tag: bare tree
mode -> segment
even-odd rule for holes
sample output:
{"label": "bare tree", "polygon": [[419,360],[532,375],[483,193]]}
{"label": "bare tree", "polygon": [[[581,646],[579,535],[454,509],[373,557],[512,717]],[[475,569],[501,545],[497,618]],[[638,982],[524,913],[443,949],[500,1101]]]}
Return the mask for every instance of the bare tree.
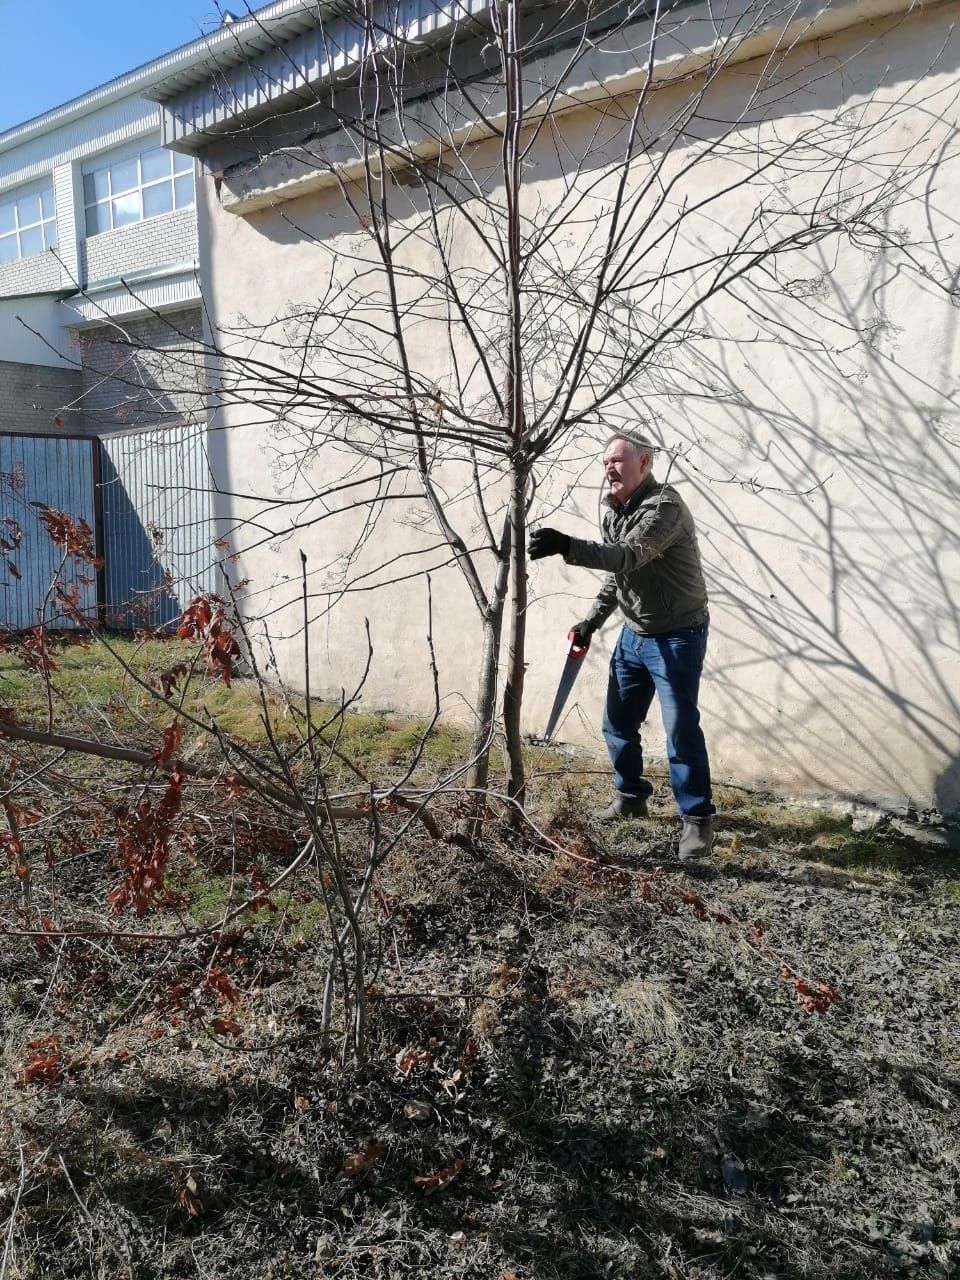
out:
{"label": "bare tree", "polygon": [[[645,423],[662,438],[667,405],[729,395],[701,353],[732,318],[763,325],[779,348],[798,360],[868,338],[832,311],[827,293],[797,287],[814,263],[881,256],[943,295],[956,296],[948,267],[915,233],[932,167],[945,162],[956,84],[922,105],[931,126],[925,135],[902,129],[938,53],[908,82],[886,87],[876,78],[885,40],[910,37],[910,10],[871,29],[788,0],[754,0],[718,15],[707,5],[590,1],[532,5],[508,0],[473,13],[438,6],[446,38],[427,47],[405,29],[399,6],[347,5],[359,52],[352,75],[320,84],[298,84],[300,106],[279,121],[236,122],[229,141],[244,161],[223,176],[220,198],[237,203],[277,185],[277,166],[303,189],[339,192],[339,219],[329,234],[293,200],[278,203],[274,216],[316,251],[304,296],[267,315],[217,316],[202,358],[215,370],[208,404],[217,424],[266,424],[273,432],[280,481],[273,492],[234,493],[231,538],[238,554],[329,521],[355,525],[325,565],[325,590],[306,590],[307,625],[348,593],[392,584],[454,564],[465,582],[482,630],[470,793],[483,797],[501,680],[509,801],[519,809],[525,797],[521,726],[527,607],[526,530],[539,493],[556,504],[577,483],[585,462],[578,440]],[[392,502],[421,530],[420,555],[385,549],[378,524]],[[290,609],[295,594],[275,590],[247,613],[251,629]],[[868,89],[845,95],[844,84],[867,67]],[[835,96],[828,109],[805,111],[805,103]],[[376,545],[372,569],[361,553]]]}
{"label": "bare tree", "polygon": [[[258,910],[294,890],[321,905],[329,940],[319,1019],[321,1044],[328,1050],[339,1030],[342,1056],[364,1053],[367,991],[377,959],[369,955],[365,912],[377,872],[414,823],[438,840],[441,833],[429,809],[433,791],[406,793],[439,710],[439,703],[392,784],[367,776],[340,743],[345,717],[364,686],[371,653],[353,691],[333,705],[315,702],[308,675],[297,696],[265,679],[237,602],[242,589],[222,562],[223,594],[198,596],[183,610],[175,630],[181,645],[137,652],[153,636],[147,629],[132,651],[105,626],[89,589],[101,564],[88,523],[48,507],[32,508],[23,498],[22,477],[0,473],[0,492],[7,512],[0,537],[0,574],[19,576],[18,561],[27,522],[41,523],[59,554],[33,628],[0,634],[0,650],[16,660],[0,669],[1,848],[20,886],[20,905],[0,904],[0,934],[46,945],[70,940],[150,943],[170,953],[206,949],[208,988],[217,955]],[[183,852],[197,846],[197,829],[209,829],[214,862],[228,861],[236,886],[217,920],[198,926],[179,882]],[[106,702],[77,698],[60,640],[72,636],[73,643],[96,648],[114,678],[115,692]],[[115,877],[110,891],[88,907],[68,900],[63,921],[56,886],[57,864],[66,851],[72,860],[98,855],[92,881]],[[257,740],[231,731],[208,704],[211,680],[227,684],[241,671],[258,731]],[[257,851],[277,824],[281,864],[267,869]],[[26,699],[17,671],[26,668],[43,690],[42,700]],[[239,1034],[239,1026],[221,1018],[210,1024],[217,1034]],[[32,873],[42,851],[47,869],[38,888]],[[219,997],[234,999],[235,987],[223,977]],[[109,762],[110,772],[85,769],[83,761]]]}

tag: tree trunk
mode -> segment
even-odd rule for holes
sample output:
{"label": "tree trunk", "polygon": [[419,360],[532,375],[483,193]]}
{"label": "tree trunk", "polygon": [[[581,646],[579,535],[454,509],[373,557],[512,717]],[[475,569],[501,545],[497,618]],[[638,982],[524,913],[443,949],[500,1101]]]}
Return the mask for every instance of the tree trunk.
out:
{"label": "tree trunk", "polygon": [[523,806],[525,795],[525,778],[520,721],[525,673],[525,642],[527,594],[526,547],[526,506],[527,468],[516,464],[514,472],[511,496],[511,581],[510,630],[504,698],[504,723],[508,762],[507,794],[514,803],[511,810],[511,823],[517,823],[520,815],[518,806]]}
{"label": "tree trunk", "polygon": [[509,582],[509,572],[511,560],[510,518],[508,513],[501,537],[499,562],[495,582],[483,620],[483,645],[475,710],[476,719],[471,751],[471,765],[467,778],[467,811],[458,826],[458,837],[471,843],[477,839],[487,808],[486,795],[489,777],[489,760],[496,717],[497,695],[504,608]]}
{"label": "tree trunk", "polygon": [[510,514],[511,526],[511,595],[510,634],[504,700],[504,723],[508,761],[508,795],[511,801],[510,822],[518,824],[526,790],[520,727],[525,665],[524,660],[527,595],[526,554],[526,494],[530,463],[524,453],[525,416],[524,391],[521,224],[520,207],[522,175],[520,135],[524,116],[522,61],[519,37],[519,0],[510,0],[502,12],[494,10],[504,63],[507,122],[503,132],[502,157],[505,188],[507,235],[507,288],[510,316],[510,333],[506,403],[509,429],[512,438]]}

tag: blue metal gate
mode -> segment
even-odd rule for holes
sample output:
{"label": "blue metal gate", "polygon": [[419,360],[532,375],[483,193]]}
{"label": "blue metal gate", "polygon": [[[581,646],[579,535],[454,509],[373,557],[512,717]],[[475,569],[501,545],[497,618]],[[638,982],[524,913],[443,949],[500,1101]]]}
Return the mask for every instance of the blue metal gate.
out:
{"label": "blue metal gate", "polygon": [[[52,588],[64,552],[52,540],[40,517],[38,504],[68,513],[76,521],[84,519],[92,530],[97,529],[96,496],[97,441],[92,439],[54,436],[0,435],[0,533],[6,544],[0,555],[0,628],[15,630],[34,628],[42,621],[60,629],[78,626],[65,613]],[[98,603],[97,576],[90,572],[86,583],[76,581],[79,609],[95,616]]]}
{"label": "blue metal gate", "polygon": [[63,553],[52,541],[38,513],[42,505],[86,521],[95,534],[96,547],[104,562],[102,573],[83,575],[90,580],[78,584],[80,610],[116,629],[152,628],[173,622],[193,595],[215,590],[214,524],[203,427],[186,426],[93,439],[57,436],[0,435],[0,535],[10,547],[6,552],[0,543],[0,629],[30,629],[43,621],[61,629],[80,625],[66,616],[50,589]]}

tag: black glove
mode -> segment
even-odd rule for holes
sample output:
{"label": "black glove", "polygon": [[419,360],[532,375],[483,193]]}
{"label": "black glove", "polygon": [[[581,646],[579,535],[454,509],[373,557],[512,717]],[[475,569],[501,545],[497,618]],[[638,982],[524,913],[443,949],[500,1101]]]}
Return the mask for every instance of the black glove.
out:
{"label": "black glove", "polygon": [[534,560],[555,555],[566,555],[570,546],[570,537],[556,530],[549,528],[536,529],[531,535],[529,542],[529,557]]}
{"label": "black glove", "polygon": [[589,648],[592,636],[596,630],[596,624],[588,620],[578,622],[574,625],[569,633],[569,638],[576,647],[585,649]]}

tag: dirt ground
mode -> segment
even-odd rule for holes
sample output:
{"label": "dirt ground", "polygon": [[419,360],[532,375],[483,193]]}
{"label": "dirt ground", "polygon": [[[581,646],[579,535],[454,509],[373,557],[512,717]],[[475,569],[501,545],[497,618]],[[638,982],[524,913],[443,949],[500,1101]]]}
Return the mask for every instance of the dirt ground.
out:
{"label": "dirt ground", "polygon": [[[582,815],[603,798],[603,780],[558,757],[532,786],[531,814],[557,845],[496,835],[474,852],[416,834],[379,871],[371,930],[379,960],[371,978],[367,1061],[342,1067],[321,1057],[317,1035],[324,940],[310,895],[299,890],[235,928],[171,949],[108,937],[42,942],[6,936],[0,949],[3,1058],[0,1086],[0,1178],[4,1277],[201,1277],[205,1280],[296,1277],[474,1277],[484,1280],[589,1280],[593,1278],[951,1277],[960,1274],[960,939],[960,858],[946,847],[912,841],[888,821],[857,832],[846,817],[784,807],[732,789],[722,792],[716,851],[705,863],[674,863],[675,822],[663,796],[650,819],[596,831]],[[116,877],[105,832],[102,858],[63,855],[34,877],[36,902],[63,926],[95,907]],[[233,892],[213,835],[183,852],[177,871],[194,922],[216,917]],[[837,987],[840,999],[823,1014],[808,1013],[749,934],[752,924],[798,973]],[[641,885],[658,876],[738,921],[734,924],[642,900]],[[263,867],[283,864],[283,835],[259,827]],[[20,885],[6,872],[0,884],[4,921],[15,919]]]}

